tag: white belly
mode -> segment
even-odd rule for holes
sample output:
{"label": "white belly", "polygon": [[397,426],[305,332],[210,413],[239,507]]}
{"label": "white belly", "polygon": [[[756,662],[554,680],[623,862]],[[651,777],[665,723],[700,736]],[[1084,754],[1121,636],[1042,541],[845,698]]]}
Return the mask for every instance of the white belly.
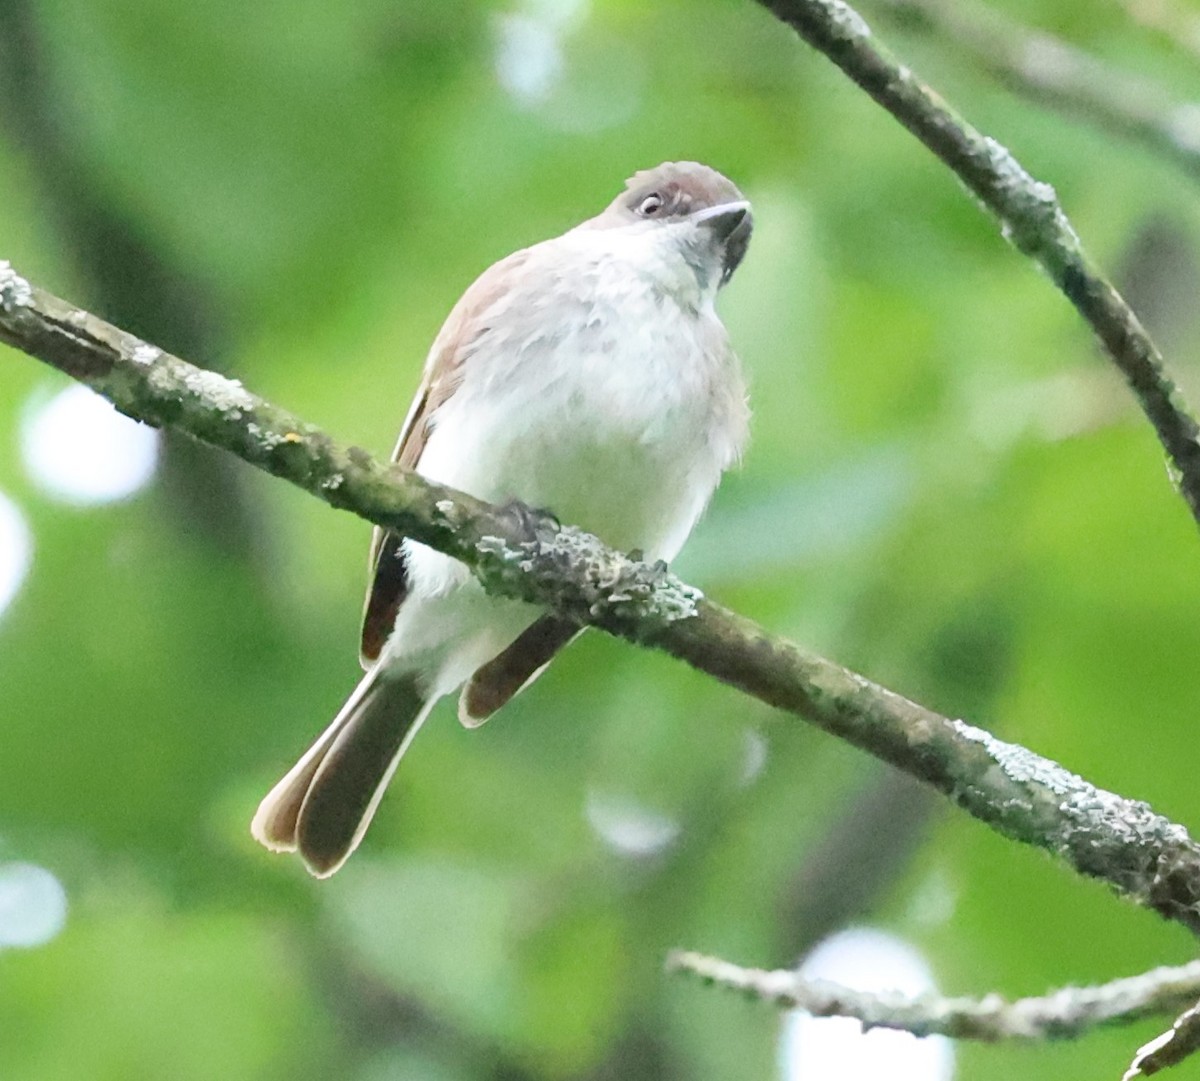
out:
{"label": "white belly", "polygon": [[[746,415],[741,377],[708,298],[691,310],[655,292],[619,265],[598,265],[537,295],[514,294],[500,303],[464,365],[461,385],[437,412],[417,469],[422,475],[492,502],[515,500],[553,512],[563,523],[581,526],[620,550],[640,549],[648,559],[671,559],[676,555],[744,438]],[[538,614],[529,606],[487,599],[462,565],[422,546],[409,543],[410,592],[389,645],[389,654],[429,653],[455,638],[455,659],[439,682],[451,687],[500,650]]]}
{"label": "white belly", "polygon": [[521,341],[520,332],[490,337],[468,362],[472,369],[452,398],[438,412],[418,469],[421,474],[496,503],[514,499],[553,511],[564,523],[579,525],[621,550],[640,548],[651,558],[673,558],[725,469],[738,452],[745,420],[728,414],[744,407],[740,376],[727,350],[711,356],[715,321],[702,328],[695,314],[627,295],[619,303],[593,304],[583,314],[564,303],[578,328],[549,340],[535,329]]}

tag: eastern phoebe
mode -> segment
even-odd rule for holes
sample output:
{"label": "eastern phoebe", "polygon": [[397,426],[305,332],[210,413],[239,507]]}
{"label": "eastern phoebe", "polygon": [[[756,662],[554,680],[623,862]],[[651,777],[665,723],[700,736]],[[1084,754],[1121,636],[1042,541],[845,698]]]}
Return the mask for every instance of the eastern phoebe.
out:
{"label": "eastern phoebe", "polygon": [[[678,553],[727,467],[737,459],[747,435],[748,410],[741,368],[713,302],[746,253],[751,230],[750,206],[730,180],[702,164],[680,161],[637,173],[604,212],[556,238],[512,254],[483,273],[454,307],[433,345],[393,457],[400,466],[488,501],[550,508],[562,521],[581,526],[619,550],[640,549],[648,560],[670,560]],[[404,752],[436,700],[462,686],[458,717],[468,728],[479,725],[540,674],[551,658],[581,630],[577,625],[523,602],[489,597],[464,565],[419,543],[376,528],[370,552],[371,577],[361,637],[361,661],[367,673],[327,730],[263,800],[252,822],[252,834],[270,850],[297,851],[318,878],[332,875],[357,847]]]}

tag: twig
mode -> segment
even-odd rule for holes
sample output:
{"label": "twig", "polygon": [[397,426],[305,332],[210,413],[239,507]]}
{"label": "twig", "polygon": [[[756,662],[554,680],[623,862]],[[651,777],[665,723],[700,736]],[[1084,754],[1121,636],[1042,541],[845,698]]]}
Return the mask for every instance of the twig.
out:
{"label": "twig", "polygon": [[829,59],[941,159],[998,220],[1004,235],[1022,252],[1037,262],[1086,320],[1131,387],[1177,472],[1179,487],[1195,519],[1200,523],[1200,428],[1174,382],[1165,374],[1161,355],[1132,310],[1091,261],[1063,211],[1052,186],[1034,179],[1004,146],[972,127],[877,41],[866,22],[844,0],[758,0]]}
{"label": "twig", "polygon": [[1183,1061],[1200,1050],[1200,1002],[1182,1013],[1173,1024],[1172,1028],[1139,1049],[1129,1069],[1123,1076],[1122,1081],[1131,1081],[1135,1078],[1149,1076]]}
{"label": "twig", "polygon": [[777,947],[783,956],[802,956],[832,932],[868,914],[907,867],[913,854],[924,837],[933,811],[940,808],[935,795],[908,775],[894,770],[876,769],[869,771],[846,805],[831,813],[826,831],[806,846],[803,857],[785,885],[777,924]]}
{"label": "twig", "polygon": [[975,1041],[1071,1039],[1101,1025],[1124,1024],[1149,1016],[1175,1011],[1200,996],[1200,960],[1175,968],[1164,967],[1097,986],[1063,988],[1044,996],[1008,1001],[993,993],[981,998],[949,998],[927,993],[915,997],[895,992],[865,992],[820,979],[807,979],[795,970],[770,971],[743,967],[693,951],[674,951],[667,960],[668,971],[685,972],[788,1009],[801,1009],[816,1017],[849,1017],[859,1020],[865,1029],[878,1027],[903,1030],[918,1036],[939,1035]]}
{"label": "twig", "polygon": [[900,22],[948,39],[973,62],[992,72],[1012,89],[1036,101],[1078,117],[1140,145],[1182,168],[1194,180],[1200,181],[1200,103],[1178,103],[1160,84],[1117,68],[1052,35],[1025,27],[979,4],[965,6],[943,0],[881,0]]}
{"label": "twig", "polygon": [[667,572],[607,549],[594,537],[542,515],[499,508],[379,462],[359,448],[344,448],[310,424],[252,394],[237,382],[188,364],[33,286],[0,262],[0,339],[86,383],[134,419],[179,430],[291,482],[330,504],[450,554],[468,564],[489,592],[542,605],[617,636],[662,650],[770,705],[795,714],[925,781],[996,830],[1014,839],[1049,850],[1084,874],[1106,880],[1119,894],[1200,932],[1200,848],[1183,829],[1138,802],[1098,789],[1055,763],[963,723],[938,715],[703,598],[702,594]]}

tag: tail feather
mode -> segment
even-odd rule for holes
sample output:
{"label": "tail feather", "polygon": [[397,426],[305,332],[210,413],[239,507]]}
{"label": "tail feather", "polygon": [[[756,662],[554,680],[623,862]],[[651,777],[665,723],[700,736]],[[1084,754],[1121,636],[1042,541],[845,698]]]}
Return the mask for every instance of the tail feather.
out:
{"label": "tail feather", "polygon": [[385,678],[377,667],[368,672],[339,714],[292,770],[274,787],[260,805],[251,825],[252,834],[267,848],[277,851],[298,851],[311,873],[321,878],[331,876],[358,846],[406,749],[432,705],[412,677]]}
{"label": "tail feather", "polygon": [[251,824],[251,832],[255,839],[272,851],[293,852],[297,850],[296,827],[300,810],[313,778],[333,742],[359,708],[361,700],[370,692],[374,682],[373,673],[368,673],[359,683],[355,690],[334,719],[296,764],[272,789],[260,804]]}

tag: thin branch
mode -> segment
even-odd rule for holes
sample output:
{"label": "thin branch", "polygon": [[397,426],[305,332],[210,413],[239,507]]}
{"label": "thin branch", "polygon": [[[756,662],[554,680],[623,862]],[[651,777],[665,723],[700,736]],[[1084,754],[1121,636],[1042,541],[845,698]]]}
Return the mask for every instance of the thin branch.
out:
{"label": "thin branch", "polygon": [[713,603],[657,565],[651,566],[610,550],[586,533],[524,509],[496,507],[378,461],[359,448],[339,446],[325,433],[249,392],[238,382],[195,367],[31,285],[0,262],[0,340],[29,353],[93,388],[134,419],[179,430],[217,446],[335,506],[445,552],[471,567],[488,592],[533,602],[636,643],[657,648],[781,710],[795,714],[930,784],[986,824],[1011,838],[1049,850],[1083,874],[1106,880],[1120,895],[1200,932],[1200,848],[1182,827],[1153,812],[1149,806],[1096,788],[1048,759],[918,705]]}
{"label": "thin branch", "polygon": [[1200,103],[1177,103],[1159,83],[1121,70],[1051,34],[1025,27],[980,4],[965,6],[945,0],[881,0],[900,22],[951,41],[962,54],[1026,97],[1079,118],[1140,145],[1183,169],[1194,180],[1200,181]]}
{"label": "thin branch", "polygon": [[1063,988],[1044,996],[1008,1001],[993,993],[981,998],[947,998],[932,994],[910,996],[895,992],[865,992],[820,979],[807,979],[795,970],[764,970],[747,968],[691,951],[674,951],[667,960],[667,970],[687,973],[788,1009],[801,1009],[816,1017],[848,1017],[860,1021],[865,1029],[886,1028],[903,1030],[918,1036],[938,1035],[977,1041],[1072,1039],[1102,1025],[1125,1024],[1147,1017],[1176,1011],[1200,996],[1200,960],[1175,968],[1164,967],[1097,986]]}
{"label": "thin branch", "polygon": [[1149,1076],[1169,1067],[1176,1065],[1200,1051],[1200,1003],[1196,1003],[1180,1015],[1169,1030],[1140,1048],[1127,1072],[1123,1076],[1122,1081],[1132,1081],[1136,1078]]}
{"label": "thin branch", "polygon": [[1200,523],[1200,429],[1176,384],[1165,374],[1161,354],[1123,298],[1093,264],[1063,211],[1052,186],[1034,179],[1004,146],[972,127],[877,41],[867,23],[844,0],[758,0],[828,58],[942,160],[997,219],[1006,238],[1041,267],[1086,320],[1130,386],[1173,464],[1181,491],[1195,519]]}
{"label": "thin branch", "polygon": [[776,924],[778,931],[776,948],[781,956],[802,956],[828,935],[868,913],[908,866],[911,857],[926,834],[932,812],[942,805],[935,803],[936,796],[909,776],[892,770],[870,770],[846,804],[830,814],[826,832],[810,843],[786,885]]}

